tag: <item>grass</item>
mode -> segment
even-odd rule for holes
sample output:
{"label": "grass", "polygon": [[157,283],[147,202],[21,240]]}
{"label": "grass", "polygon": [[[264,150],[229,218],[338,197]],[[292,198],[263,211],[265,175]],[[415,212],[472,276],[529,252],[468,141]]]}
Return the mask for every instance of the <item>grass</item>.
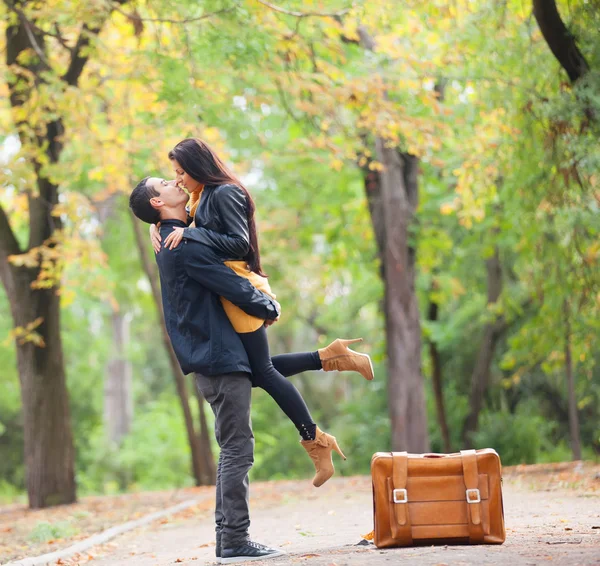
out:
{"label": "grass", "polygon": [[44,522],[37,523],[27,538],[30,542],[37,543],[45,543],[53,540],[69,538],[77,534],[77,529],[68,521],[62,521],[54,523]]}

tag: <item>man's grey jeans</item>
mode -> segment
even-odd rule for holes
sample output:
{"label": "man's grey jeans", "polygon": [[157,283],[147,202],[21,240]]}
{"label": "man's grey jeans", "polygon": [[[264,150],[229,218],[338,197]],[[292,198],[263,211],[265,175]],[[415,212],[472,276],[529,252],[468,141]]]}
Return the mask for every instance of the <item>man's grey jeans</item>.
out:
{"label": "man's grey jeans", "polygon": [[215,417],[215,436],[220,449],[216,482],[216,507],[215,514],[217,539],[221,539],[222,548],[233,548],[247,541],[250,522],[249,513],[249,488],[248,473],[253,463],[254,455],[254,438],[252,430],[250,415],[252,385],[248,373],[235,373],[209,377],[196,373],[196,385],[213,410]]}

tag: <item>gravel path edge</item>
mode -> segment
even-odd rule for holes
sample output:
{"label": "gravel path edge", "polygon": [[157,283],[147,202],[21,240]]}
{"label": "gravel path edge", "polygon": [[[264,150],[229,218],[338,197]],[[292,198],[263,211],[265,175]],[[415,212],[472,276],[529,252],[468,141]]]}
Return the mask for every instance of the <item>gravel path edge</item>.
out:
{"label": "gravel path edge", "polygon": [[152,513],[138,519],[131,521],[112,527],[61,550],[34,557],[25,558],[5,564],[4,566],[43,566],[54,563],[59,559],[69,557],[77,553],[85,551],[94,546],[102,544],[115,537],[121,534],[148,524],[160,518],[179,512],[195,505],[205,500],[207,496],[185,501],[166,509]]}

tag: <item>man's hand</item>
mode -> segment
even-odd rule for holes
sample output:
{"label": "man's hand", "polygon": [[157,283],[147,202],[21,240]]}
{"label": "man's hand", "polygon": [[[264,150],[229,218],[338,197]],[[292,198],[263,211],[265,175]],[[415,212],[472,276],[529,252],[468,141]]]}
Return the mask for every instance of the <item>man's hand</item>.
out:
{"label": "man's hand", "polygon": [[179,245],[183,238],[183,234],[184,228],[176,227],[167,237],[165,241],[165,247],[171,250]]}
{"label": "man's hand", "polygon": [[159,231],[160,223],[156,224],[150,224],[150,236],[152,245],[156,254],[160,251],[162,247],[161,243],[162,239]]}

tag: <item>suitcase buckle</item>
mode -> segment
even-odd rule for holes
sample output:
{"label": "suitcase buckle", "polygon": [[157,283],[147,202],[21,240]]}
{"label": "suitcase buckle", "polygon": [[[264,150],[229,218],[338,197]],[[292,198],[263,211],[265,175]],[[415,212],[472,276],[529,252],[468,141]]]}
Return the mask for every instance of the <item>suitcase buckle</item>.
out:
{"label": "suitcase buckle", "polygon": [[[479,489],[467,489],[466,492],[466,497],[467,503],[472,504],[481,502],[481,498]],[[474,496],[474,498],[471,497]]]}
{"label": "suitcase buckle", "polygon": [[405,489],[394,489],[393,492],[393,502],[396,503],[401,503],[405,504],[408,502],[407,495],[407,490]]}

